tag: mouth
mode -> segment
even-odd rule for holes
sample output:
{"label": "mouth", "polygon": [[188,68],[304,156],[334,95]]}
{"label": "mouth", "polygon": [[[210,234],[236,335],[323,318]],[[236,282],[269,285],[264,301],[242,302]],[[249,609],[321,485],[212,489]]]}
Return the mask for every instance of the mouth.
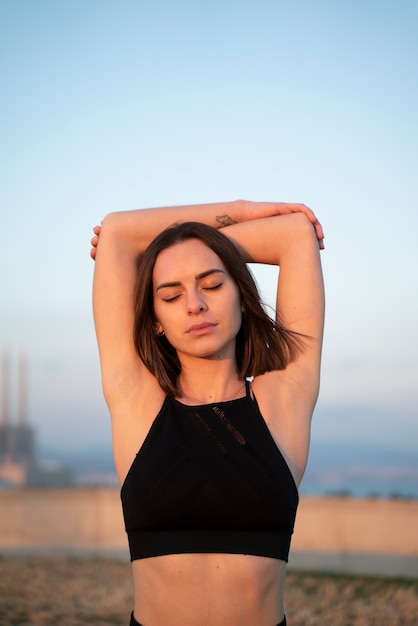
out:
{"label": "mouth", "polygon": [[186,331],[187,334],[192,335],[197,335],[204,334],[212,329],[216,326],[216,324],[207,322],[203,322],[205,323],[201,323],[193,325]]}

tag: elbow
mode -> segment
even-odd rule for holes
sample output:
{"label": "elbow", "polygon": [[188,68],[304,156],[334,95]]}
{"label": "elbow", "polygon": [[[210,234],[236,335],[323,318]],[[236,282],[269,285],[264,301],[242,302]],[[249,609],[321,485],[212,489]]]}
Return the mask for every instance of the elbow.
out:
{"label": "elbow", "polygon": [[299,213],[294,213],[290,216],[294,225],[295,232],[300,236],[304,236],[309,237],[315,236],[315,232],[313,224],[303,212],[297,212]]}
{"label": "elbow", "polygon": [[312,253],[317,254],[319,251],[319,242],[315,230],[314,224],[302,213],[296,213],[289,216],[291,224],[289,243],[291,246],[302,247],[306,249],[312,250]]}
{"label": "elbow", "polygon": [[110,267],[115,268],[117,264],[131,252],[131,248],[128,237],[125,233],[120,219],[117,213],[109,213],[102,219],[101,228],[98,240],[95,260],[96,262],[95,267],[101,266],[107,267],[106,272],[110,271]]}
{"label": "elbow", "polygon": [[130,241],[130,233],[124,218],[124,214],[120,212],[111,212],[106,215],[102,221],[100,237],[100,244],[106,246],[117,247],[122,244],[127,248]]}
{"label": "elbow", "polygon": [[120,227],[120,223],[121,221],[118,212],[112,212],[105,215],[101,223],[102,228],[102,232],[116,232]]}

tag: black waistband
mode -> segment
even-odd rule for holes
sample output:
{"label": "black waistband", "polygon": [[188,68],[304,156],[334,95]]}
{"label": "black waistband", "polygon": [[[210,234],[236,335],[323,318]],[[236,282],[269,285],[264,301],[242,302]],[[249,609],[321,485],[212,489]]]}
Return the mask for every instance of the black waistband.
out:
{"label": "black waistband", "polygon": [[[142,626],[140,623],[135,620],[133,612],[131,614],[130,626]],[[284,619],[276,626],[286,626],[286,617],[284,617]]]}
{"label": "black waistband", "polygon": [[139,559],[170,554],[207,553],[249,554],[257,556],[263,556],[278,559],[287,562],[291,538],[291,534],[287,531],[268,531],[258,530],[244,531],[205,529],[201,530],[166,530],[130,532],[128,536],[131,557],[132,561]]}

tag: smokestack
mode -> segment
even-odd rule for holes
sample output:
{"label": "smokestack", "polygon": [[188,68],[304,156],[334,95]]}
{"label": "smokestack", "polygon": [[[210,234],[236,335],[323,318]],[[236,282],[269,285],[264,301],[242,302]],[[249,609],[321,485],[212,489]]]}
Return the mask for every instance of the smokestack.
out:
{"label": "smokestack", "polygon": [[9,424],[10,410],[10,354],[8,349],[4,347],[2,358],[1,378],[2,388],[1,416],[0,420],[0,426],[6,426]]}
{"label": "smokestack", "polygon": [[27,410],[27,359],[26,352],[22,351],[20,355],[18,367],[18,391],[17,414],[17,427],[22,427],[26,424]]}

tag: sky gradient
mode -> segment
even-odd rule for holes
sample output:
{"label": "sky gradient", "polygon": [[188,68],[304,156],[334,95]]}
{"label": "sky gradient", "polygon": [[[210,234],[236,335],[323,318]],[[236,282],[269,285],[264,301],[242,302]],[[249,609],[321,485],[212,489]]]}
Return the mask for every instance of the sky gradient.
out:
{"label": "sky gradient", "polygon": [[[28,419],[39,431],[40,443],[67,449],[109,444],[109,419],[101,394],[99,366],[91,310],[92,262],[89,257],[90,229],[110,211],[241,198],[303,202],[312,207],[324,225],[326,248],[322,255],[326,286],[327,308],[321,394],[313,425],[313,442],[358,442],[413,451],[418,440],[418,205],[418,77],[418,4],[412,1],[283,2],[279,0],[194,2],[190,1],[77,0],[57,2],[50,0],[0,0],[1,149],[0,154],[0,252],[1,274],[0,349],[11,351],[14,398],[18,355],[24,349],[29,363]],[[266,301],[273,302],[275,272],[270,268],[256,268],[255,273]]]}

